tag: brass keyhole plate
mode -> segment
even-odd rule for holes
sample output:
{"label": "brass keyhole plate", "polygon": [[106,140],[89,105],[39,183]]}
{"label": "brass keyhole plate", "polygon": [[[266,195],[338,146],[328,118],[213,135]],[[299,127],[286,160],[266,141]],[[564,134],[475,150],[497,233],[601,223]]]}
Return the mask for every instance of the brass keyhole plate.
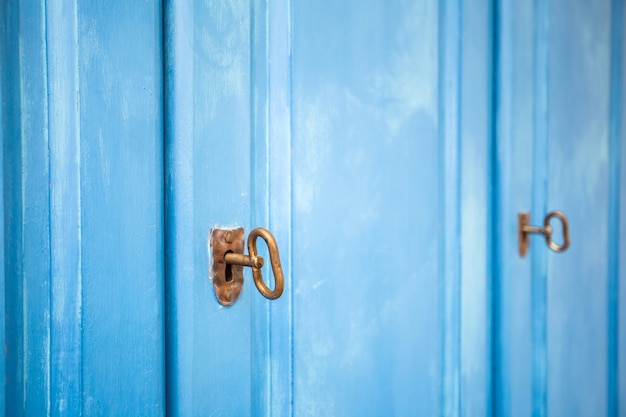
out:
{"label": "brass keyhole plate", "polygon": [[212,279],[215,294],[219,303],[225,306],[230,306],[236,301],[240,294],[243,286],[243,266],[235,265],[227,265],[224,258],[226,253],[231,252],[237,254],[242,254],[244,250],[244,240],[245,234],[243,228],[229,229],[219,229],[215,228],[210,231],[211,264],[209,268],[209,272]]}
{"label": "brass keyhole plate", "polygon": [[526,226],[530,225],[530,212],[518,213],[518,250],[521,257],[525,257],[529,247],[530,243],[530,238],[528,233],[524,230]]}

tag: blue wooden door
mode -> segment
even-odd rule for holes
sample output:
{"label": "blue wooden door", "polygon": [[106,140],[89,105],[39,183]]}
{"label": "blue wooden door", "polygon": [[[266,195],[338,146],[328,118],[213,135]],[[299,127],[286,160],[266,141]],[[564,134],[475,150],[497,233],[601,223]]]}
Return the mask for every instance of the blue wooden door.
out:
{"label": "blue wooden door", "polygon": [[[624,8],[621,0],[456,0],[429,1],[385,0],[269,0],[130,2],[0,0],[0,73],[3,231],[0,311],[4,312],[0,372],[6,375],[0,410],[4,415],[339,416],[625,416],[624,314],[623,225]],[[208,234],[213,227],[267,227],[277,239],[286,279],[285,294],[274,302],[262,298],[247,271],[241,298],[230,308],[217,303],[209,275]],[[553,254],[536,235],[525,258],[518,254],[518,213],[529,211],[534,225],[553,209],[568,216],[572,242],[568,252]]]}
{"label": "blue wooden door", "polygon": [[[489,2],[474,2],[465,9],[461,2],[367,1],[259,1],[170,2],[166,8],[166,165],[168,352],[168,410],[172,416],[208,415],[339,416],[374,415],[486,415],[490,408],[490,186],[490,152],[492,141],[492,13]],[[242,295],[232,307],[222,307],[215,298],[208,274],[207,236],[215,226],[267,227],[276,237],[286,276],[286,291],[280,299],[270,302],[257,293],[248,270]]]}
{"label": "blue wooden door", "polygon": [[[621,272],[622,160],[623,7],[621,1],[367,2],[260,1],[172,3],[166,10],[167,131],[168,292],[170,317],[169,410],[174,416],[214,412],[221,415],[621,415],[623,311],[619,309]],[[277,236],[287,276],[287,290],[279,301],[267,302],[248,281],[237,305],[224,309],[213,298],[207,275],[206,233],[214,226],[267,227]],[[540,238],[532,237],[530,254],[523,258],[518,253],[518,213],[529,211],[535,224],[556,208],[568,216],[573,243],[567,253],[551,253]]]}
{"label": "blue wooden door", "polygon": [[[497,183],[494,210],[497,215],[494,231],[499,241],[494,254],[494,358],[494,410],[498,415],[525,416],[625,416],[624,353],[625,317],[623,305],[625,283],[624,260],[624,137],[624,9],[622,1],[553,1],[548,2],[516,1],[499,1],[498,38],[497,139],[494,152],[494,179]],[[534,224],[542,225],[546,213],[560,209],[569,219],[571,246],[566,252],[558,254],[548,250],[542,238],[533,237],[529,253],[525,258],[519,257],[516,237],[517,213],[529,211]],[[561,232],[559,222],[553,222],[558,236]]]}

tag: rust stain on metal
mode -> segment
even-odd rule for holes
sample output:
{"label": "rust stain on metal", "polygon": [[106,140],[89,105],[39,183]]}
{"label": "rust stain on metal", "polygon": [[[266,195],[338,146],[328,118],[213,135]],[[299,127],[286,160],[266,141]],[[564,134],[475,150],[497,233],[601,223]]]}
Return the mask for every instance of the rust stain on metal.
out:
{"label": "rust stain on metal", "polygon": [[212,229],[210,235],[210,244],[212,252],[212,263],[210,273],[212,277],[215,294],[219,303],[225,306],[230,306],[236,301],[240,294],[243,286],[243,266],[235,265],[227,265],[225,259],[226,253],[243,254],[244,248],[244,238],[245,234],[243,228],[231,229],[233,230],[216,229]]}
{"label": "rust stain on metal", "polygon": [[530,243],[529,240],[529,235],[525,229],[530,223],[530,213],[524,212],[526,213],[518,213],[518,239],[519,253],[521,257],[525,257]]}

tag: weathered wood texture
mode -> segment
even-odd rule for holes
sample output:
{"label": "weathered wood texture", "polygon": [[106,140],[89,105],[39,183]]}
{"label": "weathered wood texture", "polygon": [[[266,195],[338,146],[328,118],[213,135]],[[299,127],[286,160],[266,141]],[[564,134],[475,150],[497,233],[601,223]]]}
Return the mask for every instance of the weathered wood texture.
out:
{"label": "weathered wood texture", "polygon": [[160,2],[63,2],[1,1],[2,34],[1,43],[2,129],[5,219],[6,339],[6,415],[112,416],[165,414],[163,234],[163,167],[161,9]]}

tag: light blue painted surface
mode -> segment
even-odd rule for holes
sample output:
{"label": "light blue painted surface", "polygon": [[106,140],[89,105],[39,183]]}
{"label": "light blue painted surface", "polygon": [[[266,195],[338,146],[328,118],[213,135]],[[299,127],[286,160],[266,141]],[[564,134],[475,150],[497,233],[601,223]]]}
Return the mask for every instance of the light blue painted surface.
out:
{"label": "light blue painted surface", "polygon": [[5,221],[6,333],[6,415],[94,416],[163,415],[165,408],[163,252],[163,169],[161,7],[158,2],[103,4],[96,2],[32,2],[4,1],[2,6],[2,123]]}
{"label": "light blue painted surface", "polygon": [[[161,415],[165,412],[164,324],[163,163],[161,16],[161,2],[122,2],[112,5],[95,1],[78,4],[79,67],[80,85],[81,174],[82,294],[83,410],[87,414],[126,415],[144,414]],[[119,372],[106,372],[112,368]]]}
{"label": "light blue painted surface", "polygon": [[[566,210],[571,224],[570,233],[577,238],[566,256],[547,256],[547,315],[546,320],[547,342],[547,416],[606,415],[609,408],[607,391],[611,370],[618,365],[607,361],[608,343],[616,329],[608,327],[609,281],[609,247],[618,244],[615,238],[610,239],[609,208],[618,195],[610,199],[609,152],[611,113],[611,1],[554,1],[550,3],[549,46],[548,112],[549,118],[547,149],[548,169],[546,175],[547,206]],[[571,392],[586,393],[572,397]]]}
{"label": "light blue painted surface", "polygon": [[[173,415],[433,415],[484,415],[489,408],[489,294],[487,272],[489,245],[487,195],[490,185],[488,164],[491,118],[491,40],[489,3],[483,2],[466,14],[455,1],[440,7],[427,3],[387,2],[292,2],[260,1],[205,5],[201,2],[171,2],[166,5],[166,99],[167,245],[169,412]],[[269,227],[278,240],[287,280],[286,292],[279,301],[268,302],[257,293],[248,271],[242,296],[231,309],[218,306],[207,275],[206,234],[214,224]],[[473,250],[462,256],[458,247],[471,240]],[[472,45],[476,54],[463,55],[464,45]],[[462,216],[461,205],[470,211]]]}
{"label": "light blue painted surface", "polygon": [[[7,106],[7,103],[15,99],[18,91],[18,85],[12,81],[16,79],[15,68],[4,64],[15,57],[17,52],[16,44],[7,42],[9,36],[15,29],[15,20],[16,14],[12,6],[3,1],[0,5],[0,101],[1,105],[0,112],[0,137],[2,145],[2,189],[3,193],[2,204],[3,208],[2,225],[2,262],[2,295],[0,315],[3,323],[0,327],[2,338],[2,346],[6,346],[6,340],[11,330],[8,325],[10,318],[6,308],[11,302],[5,296],[10,287],[6,279],[11,263],[9,253],[10,246],[4,246],[9,229],[6,221],[15,216],[9,209],[10,205],[5,203],[4,192],[9,189],[9,185],[5,185],[4,177],[9,168],[4,158],[6,138],[15,134],[18,124],[15,109],[11,106]],[[0,395],[0,415],[6,415],[7,397],[9,393],[8,379]],[[11,366],[7,360],[9,356],[7,351],[3,349],[0,364],[2,375],[7,375]]]}
{"label": "light blue painted surface", "polygon": [[[544,2],[528,0],[416,2],[371,0],[345,2],[268,0],[214,2],[188,1],[155,2],[0,2],[0,80],[6,294],[6,388],[0,402],[7,415],[163,415],[182,416],[207,415],[335,416],[370,415],[512,416],[624,416],[626,317],[619,301],[626,296],[623,268],[624,154],[621,117],[625,117],[623,7],[621,0]],[[288,283],[282,299],[270,303],[257,293],[248,271],[241,299],[231,308],[218,306],[208,276],[207,234],[214,225],[269,228],[277,238]],[[530,210],[535,224],[551,209],[562,209],[570,220],[572,247],[565,254],[553,254],[537,236],[524,260],[517,253],[517,213]]]}
{"label": "light blue painted surface", "polygon": [[64,6],[51,3],[46,10],[47,34],[47,66],[50,92],[49,107],[49,158],[51,191],[49,206],[50,215],[51,265],[52,288],[50,296],[52,300],[50,324],[51,339],[50,344],[51,399],[50,410],[51,415],[67,416],[80,414],[82,407],[82,353],[81,320],[82,298],[81,195],[80,114],[78,52],[75,47],[78,43],[77,22],[77,4],[68,3]]}
{"label": "light blue painted surface", "polygon": [[[445,346],[458,336],[458,319],[441,304],[449,301],[441,283],[446,277],[442,264],[448,257],[444,225],[447,214],[440,211],[446,181],[453,181],[440,175],[446,161],[442,140],[456,141],[456,107],[444,102],[444,77],[440,73],[439,25],[444,19],[437,7],[425,3],[371,2],[310,2],[294,4],[293,17],[293,206],[294,376],[294,405],[298,415],[429,415],[447,412],[442,391],[450,392],[455,370],[442,361],[456,346]],[[454,328],[442,328],[449,319]],[[440,114],[449,115],[450,120],[440,120]]]}
{"label": "light blue painted surface", "polygon": [[[621,244],[619,240],[621,203],[625,191],[621,175],[621,129],[623,69],[623,9],[621,2],[553,1],[549,2],[499,1],[498,96],[498,183],[500,218],[498,229],[498,328],[495,403],[496,415],[571,416],[624,415],[618,391],[623,384],[623,368],[618,360],[623,342],[622,310],[619,306]],[[572,243],[568,252],[557,254],[549,251],[540,237],[531,237],[531,249],[525,259],[517,258],[517,212],[531,211],[533,224],[541,224],[548,210],[563,210],[569,220]],[[555,224],[557,237],[561,229]]]}
{"label": "light blue painted surface", "polygon": [[[10,124],[11,134],[5,136],[5,207],[12,215],[6,223],[5,246],[8,250],[6,270],[7,289],[7,391],[7,415],[46,415],[50,407],[50,365],[49,361],[50,337],[50,278],[49,175],[47,76],[45,48],[45,15],[42,5],[32,2],[28,4],[13,4],[7,19],[12,19],[13,39],[19,34],[19,41],[9,52],[14,60],[8,62],[19,63],[19,67],[12,70],[9,80],[15,89],[5,97],[14,112],[7,120]],[[29,28],[20,33],[18,28]]]}
{"label": "light blue painted surface", "polygon": [[249,232],[251,213],[251,143],[250,36],[251,8],[249,2],[241,1],[208,4],[204,1],[172,2],[165,3],[166,143],[166,272],[168,328],[168,414],[173,416],[214,415],[252,416],[253,375],[251,371],[253,354],[251,323],[257,312],[251,309],[252,297],[259,297],[249,276],[237,303],[228,309],[217,304],[208,275],[207,238],[211,227],[241,225]]}
{"label": "light blue painted surface", "polygon": [[460,181],[459,185],[460,225],[460,336],[459,359],[460,389],[460,416],[491,416],[491,385],[492,341],[491,300],[493,283],[490,266],[493,256],[491,229],[494,218],[491,205],[491,192],[493,172],[491,166],[491,154],[494,137],[493,95],[496,85],[493,81],[494,44],[493,33],[494,12],[491,2],[478,2],[467,0],[462,3],[462,37],[460,93]]}

